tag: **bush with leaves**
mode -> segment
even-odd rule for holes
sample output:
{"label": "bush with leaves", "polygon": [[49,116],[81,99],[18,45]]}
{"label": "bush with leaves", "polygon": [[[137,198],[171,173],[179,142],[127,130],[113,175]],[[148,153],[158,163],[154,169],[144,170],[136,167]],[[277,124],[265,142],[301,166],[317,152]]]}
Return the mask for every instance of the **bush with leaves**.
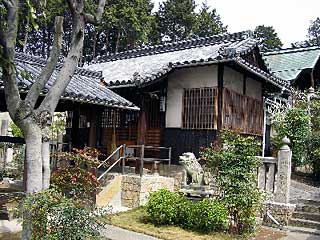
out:
{"label": "bush with leaves", "polygon": [[89,199],[92,197],[96,190],[100,185],[95,175],[87,170],[77,167],[69,167],[65,168],[59,169],[52,174],[51,179],[51,183],[58,189],[63,193],[70,197],[85,199]]}
{"label": "bush with leaves", "polygon": [[[306,146],[307,144],[306,155],[306,163],[310,166],[312,167],[312,171],[315,178],[319,180],[320,178],[320,100],[314,99],[310,103],[309,107],[310,111],[310,116],[311,130]],[[308,109],[308,106],[305,106],[306,109]]]}
{"label": "bush with leaves", "polygon": [[208,198],[198,202],[192,202],[182,195],[163,189],[151,194],[147,203],[146,208],[148,220],[155,224],[168,225],[175,225],[201,232],[221,231],[226,229],[228,221],[228,213],[226,208],[219,202]]}
{"label": "bush with leaves", "polygon": [[59,192],[54,189],[50,189],[42,192],[27,195],[22,204],[20,215],[21,213],[24,217],[23,224],[29,223],[25,226],[31,233],[32,239],[36,240],[45,239],[53,239],[57,240],[61,239],[76,240],[99,239],[98,225],[99,225],[90,209],[87,208],[83,205],[73,199],[64,196]]}
{"label": "bush with leaves", "polygon": [[150,221],[156,224],[167,225],[171,225],[180,224],[183,220],[183,216],[181,216],[182,211],[181,213],[180,209],[186,206],[187,203],[185,198],[177,193],[173,192],[163,189],[156,192],[151,193],[148,201],[146,205],[146,210]]}
{"label": "bush with leaves", "polygon": [[231,218],[230,226],[230,231],[240,234],[254,231],[255,227],[255,216],[260,207],[262,200],[262,194],[257,186],[256,171],[260,163],[256,157],[259,153],[260,149],[260,143],[253,137],[244,137],[239,134],[233,133],[229,131],[224,131],[221,135],[221,143],[217,144],[214,148],[206,148],[201,152],[202,157],[208,161],[208,165],[214,173],[218,173],[217,178],[217,183],[221,193],[220,198],[221,202],[225,205]]}
{"label": "bush with leaves", "polygon": [[210,199],[204,199],[194,203],[190,201],[190,207],[184,210],[186,220],[183,225],[184,227],[201,232],[205,232],[224,231],[228,228],[228,212],[225,206],[220,202],[216,200]]}
{"label": "bush with leaves", "polygon": [[303,165],[306,157],[307,141],[310,134],[310,117],[305,109],[298,107],[293,108],[289,109],[284,113],[280,113],[275,115],[272,120],[272,125],[274,129],[275,133],[273,140],[273,144],[275,145],[276,149],[280,148],[282,144],[282,140],[285,136],[289,138],[291,142],[292,158],[292,164],[293,168]]}
{"label": "bush with leaves", "polygon": [[99,151],[96,149],[87,147],[82,150],[80,149],[76,149],[72,152],[65,152],[54,154],[57,156],[63,161],[68,162],[66,166],[58,169],[52,173],[51,179],[51,183],[60,191],[64,194],[69,197],[78,198],[84,200],[93,200],[92,197],[100,186],[100,184],[95,175],[93,169],[97,167],[99,163],[98,159]]}

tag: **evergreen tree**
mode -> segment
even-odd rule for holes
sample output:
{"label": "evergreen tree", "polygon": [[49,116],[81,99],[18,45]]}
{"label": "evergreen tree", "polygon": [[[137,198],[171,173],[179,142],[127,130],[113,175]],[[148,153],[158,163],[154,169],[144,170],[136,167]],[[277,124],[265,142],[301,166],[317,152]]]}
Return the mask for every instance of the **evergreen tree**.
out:
{"label": "evergreen tree", "polygon": [[281,48],[283,44],[278,36],[278,35],[275,30],[272,26],[270,26],[260,25],[256,27],[254,32],[258,37],[263,38],[265,39],[263,43],[263,46],[267,49],[272,49]]}
{"label": "evergreen tree", "polygon": [[226,32],[227,30],[227,26],[224,26],[221,20],[221,17],[217,13],[216,9],[212,9],[210,12],[209,6],[205,3],[203,3],[202,7],[200,10],[199,14],[197,14],[197,24],[194,33],[197,36],[201,37],[205,37],[217,34]]}
{"label": "evergreen tree", "polygon": [[308,29],[308,33],[309,41],[310,42],[313,44],[315,44],[320,45],[320,19],[319,17],[312,21]]}
{"label": "evergreen tree", "polygon": [[159,26],[161,40],[177,41],[188,38],[192,35],[196,25],[196,18],[195,9],[196,5],[194,0],[168,0],[160,4],[159,10],[157,14],[157,19]]}

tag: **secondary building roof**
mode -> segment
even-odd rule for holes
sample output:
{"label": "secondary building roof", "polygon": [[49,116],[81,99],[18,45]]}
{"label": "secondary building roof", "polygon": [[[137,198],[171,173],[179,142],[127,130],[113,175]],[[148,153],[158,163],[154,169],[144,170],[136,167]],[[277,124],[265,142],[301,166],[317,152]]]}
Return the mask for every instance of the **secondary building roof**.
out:
{"label": "secondary building roof", "polygon": [[313,69],[320,57],[320,46],[313,46],[315,47],[310,47],[294,48],[279,50],[274,51],[265,53],[263,57],[267,65],[272,73],[278,77],[289,81],[293,81],[298,78],[299,74],[306,69]]}
{"label": "secondary building roof", "polygon": [[[74,101],[100,105],[113,107],[126,108],[128,109],[139,110],[135,105],[122,97],[118,95],[109,89],[101,82],[102,76],[101,72],[96,72],[81,68],[77,68],[75,73],[61,98]],[[19,88],[21,92],[27,92],[33,83],[35,78],[39,75],[46,62],[43,58],[37,57],[17,52],[15,60],[17,72],[17,80]],[[43,90],[42,94],[45,95],[56,80],[58,72],[61,68],[61,64],[58,65]],[[1,68],[0,71],[0,89],[4,88],[1,76]]]}
{"label": "secondary building roof", "polygon": [[260,41],[252,36],[251,32],[246,31],[238,33],[216,35],[209,37],[193,39],[153,46],[149,46],[133,50],[100,57],[98,61],[85,67],[88,69],[96,71],[102,71],[103,77],[106,84],[110,86],[134,86],[149,82],[158,79],[177,67],[180,67],[212,64],[220,62],[232,61],[241,66],[246,68],[253,73],[278,86],[279,87],[288,86],[288,83],[252,65],[240,57],[247,54],[257,47]]}

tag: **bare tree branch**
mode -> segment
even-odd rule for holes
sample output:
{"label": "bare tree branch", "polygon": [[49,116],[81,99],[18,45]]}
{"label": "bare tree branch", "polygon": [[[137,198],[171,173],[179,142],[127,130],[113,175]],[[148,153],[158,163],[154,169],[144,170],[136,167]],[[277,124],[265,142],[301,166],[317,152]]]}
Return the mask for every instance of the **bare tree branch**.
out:
{"label": "bare tree branch", "polygon": [[12,1],[2,0],[5,6],[7,11],[6,22],[6,29],[2,32],[3,36],[3,59],[6,59],[0,62],[1,66],[3,70],[3,74],[2,79],[3,77],[5,95],[7,107],[10,114],[12,118],[14,118],[17,110],[21,102],[19,91],[16,80],[16,71],[14,63],[16,42],[18,27],[18,15],[19,5],[18,7],[19,0],[10,0]]}
{"label": "bare tree branch", "polygon": [[11,1],[7,0],[2,0],[3,3],[6,9],[9,10],[11,7],[12,9],[15,3],[15,0]]}
{"label": "bare tree branch", "polygon": [[[69,52],[60,71],[59,72],[56,80],[46,96],[37,110],[39,112],[45,111],[54,112],[57,105],[61,96],[71,80],[71,79],[75,72],[82,54],[83,45],[84,37],[85,17],[84,12],[84,0],[77,0],[79,1],[72,0],[68,0],[69,6],[71,8],[72,18],[72,39]],[[99,18],[101,18],[105,4],[105,0],[99,0],[99,5],[98,10]]]}
{"label": "bare tree branch", "polygon": [[72,39],[69,52],[65,60],[61,69],[58,74],[55,82],[47,94],[39,107],[37,111],[39,112],[46,111],[53,113],[58,103],[60,98],[71,79],[74,74],[81,56],[81,51],[83,47],[84,33],[84,24],[85,26],[84,17],[82,14],[84,5],[83,4],[83,0],[80,0],[75,6],[75,1],[71,0],[68,0],[70,8],[75,8],[71,10],[73,23],[72,26]]}
{"label": "bare tree branch", "polygon": [[85,19],[87,23],[95,24],[99,24],[101,20],[104,10],[105,4],[106,4],[106,0],[99,0],[99,1],[98,5],[97,10],[94,16],[91,14],[85,13]]}
{"label": "bare tree branch", "polygon": [[55,19],[55,30],[54,35],[53,46],[50,52],[50,55],[45,66],[36,80],[29,91],[25,99],[25,101],[30,107],[34,108],[35,105],[38,98],[46,83],[50,78],[52,74],[55,69],[58,62],[62,44],[63,24],[63,17],[57,16]]}
{"label": "bare tree branch", "polygon": [[76,1],[74,0],[68,0],[68,3],[70,11],[74,14],[76,10]]}

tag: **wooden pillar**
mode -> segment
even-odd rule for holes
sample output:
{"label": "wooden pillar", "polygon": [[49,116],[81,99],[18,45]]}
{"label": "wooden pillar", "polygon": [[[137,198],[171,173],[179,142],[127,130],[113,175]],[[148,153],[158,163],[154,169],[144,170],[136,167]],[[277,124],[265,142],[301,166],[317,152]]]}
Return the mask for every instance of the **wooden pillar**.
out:
{"label": "wooden pillar", "polygon": [[72,127],[71,134],[72,148],[77,147],[79,147],[79,130],[80,112],[80,108],[79,104],[75,103],[73,109]]}
{"label": "wooden pillar", "polygon": [[137,144],[140,145],[144,145],[146,142],[147,123],[146,116],[145,101],[143,96],[141,99],[141,104],[139,116],[138,127],[138,140]]}
{"label": "wooden pillar", "polygon": [[218,72],[217,76],[218,84],[218,110],[217,115],[218,113],[217,120],[217,125],[218,133],[223,127],[223,91],[223,87],[224,69],[224,65],[221,63],[219,63],[218,66]]}
{"label": "wooden pillar", "polygon": [[96,147],[97,143],[97,110],[95,106],[94,108],[93,106],[92,111],[90,111],[91,118],[90,121],[89,137],[88,146],[91,147]]}

